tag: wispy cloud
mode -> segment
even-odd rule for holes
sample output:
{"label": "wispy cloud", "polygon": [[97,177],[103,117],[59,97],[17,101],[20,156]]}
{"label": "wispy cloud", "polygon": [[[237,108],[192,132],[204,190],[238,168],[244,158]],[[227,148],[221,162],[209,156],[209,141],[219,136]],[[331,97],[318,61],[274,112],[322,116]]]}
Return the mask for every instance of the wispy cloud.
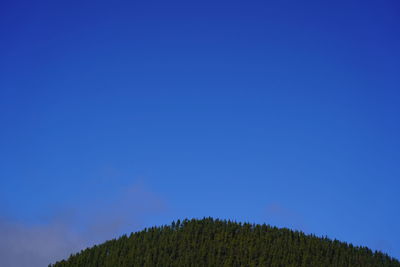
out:
{"label": "wispy cloud", "polygon": [[265,215],[267,218],[268,223],[276,225],[283,227],[286,227],[303,231],[307,232],[307,228],[303,216],[292,208],[287,207],[283,204],[274,202],[275,203],[269,203],[266,207],[265,211]]}
{"label": "wispy cloud", "polygon": [[8,221],[0,221],[0,266],[18,266],[22,267],[27,266],[45,266],[54,260],[66,257],[72,251],[82,248],[87,242],[72,229],[69,226],[54,222],[43,225],[30,225]]}
{"label": "wispy cloud", "polygon": [[30,224],[18,222],[10,218],[0,218],[0,266],[17,267],[32,267],[47,266],[48,264],[67,257],[71,254],[99,242],[113,238],[125,231],[137,231],[147,217],[153,215],[165,212],[167,208],[165,200],[142,183],[129,186],[117,193],[114,197],[101,199],[83,204],[79,207],[69,207],[54,214],[49,214],[50,219],[46,223],[38,224]]}

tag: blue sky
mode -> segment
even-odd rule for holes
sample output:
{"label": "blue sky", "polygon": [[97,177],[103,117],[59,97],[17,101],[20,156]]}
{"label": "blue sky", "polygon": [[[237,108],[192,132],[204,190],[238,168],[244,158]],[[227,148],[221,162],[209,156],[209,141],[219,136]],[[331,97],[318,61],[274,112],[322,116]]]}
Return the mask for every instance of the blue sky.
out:
{"label": "blue sky", "polygon": [[[0,263],[39,266],[64,257],[88,245],[148,226],[166,224],[177,218],[210,216],[289,227],[381,250],[400,258],[400,104],[400,4],[396,1],[228,1],[2,1],[0,9],[0,233],[10,235],[0,243]],[[17,253],[13,249],[13,239],[25,244]]]}

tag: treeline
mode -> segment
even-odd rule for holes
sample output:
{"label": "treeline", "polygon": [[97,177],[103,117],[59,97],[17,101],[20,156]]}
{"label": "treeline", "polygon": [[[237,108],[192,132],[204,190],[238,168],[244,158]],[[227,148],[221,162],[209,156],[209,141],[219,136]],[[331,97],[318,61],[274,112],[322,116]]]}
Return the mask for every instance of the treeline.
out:
{"label": "treeline", "polygon": [[168,226],[154,227],[109,241],[84,250],[50,266],[51,267],[98,267],[102,266],[123,267],[133,266],[148,267],[160,266],[164,267],[173,266],[197,266],[201,267],[210,266],[241,266],[302,267],[319,266],[323,267],[334,266],[353,266],[368,267],[383,266],[400,267],[400,262],[384,253],[372,251],[365,247],[357,247],[350,244],[293,231],[285,228],[281,229],[263,224],[259,225],[207,218],[199,220],[193,219],[174,222]]}

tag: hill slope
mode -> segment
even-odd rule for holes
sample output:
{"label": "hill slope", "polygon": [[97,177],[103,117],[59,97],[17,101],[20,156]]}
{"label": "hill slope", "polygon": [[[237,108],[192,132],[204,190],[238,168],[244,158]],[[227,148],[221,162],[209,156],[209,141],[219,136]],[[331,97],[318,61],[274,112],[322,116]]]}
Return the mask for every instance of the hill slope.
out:
{"label": "hill slope", "polygon": [[355,247],[349,244],[326,238],[322,238],[287,229],[280,229],[266,225],[252,225],[206,218],[201,220],[187,220],[174,222],[169,226],[155,227],[115,239],[82,251],[66,260],[50,265],[55,267],[76,266],[88,267],[95,266],[143,266],[147,267],[162,266],[283,266],[301,267],[299,266],[360,266],[364,267],[373,266],[387,266],[400,267],[400,262],[380,252],[373,252],[369,249],[364,247]]}

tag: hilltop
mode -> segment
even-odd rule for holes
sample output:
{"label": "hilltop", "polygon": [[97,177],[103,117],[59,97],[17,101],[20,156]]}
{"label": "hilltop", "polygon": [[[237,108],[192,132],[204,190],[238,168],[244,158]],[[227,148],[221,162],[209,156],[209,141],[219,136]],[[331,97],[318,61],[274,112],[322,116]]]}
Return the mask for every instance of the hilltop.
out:
{"label": "hilltop", "polygon": [[50,266],[55,267],[70,267],[118,266],[122,267],[135,266],[153,267],[158,266],[256,266],[291,266],[295,267],[308,266],[334,267],[341,266],[360,266],[364,267],[373,266],[383,266],[400,267],[399,261],[379,251],[374,252],[368,248],[354,246],[341,241],[323,238],[284,228],[272,227],[268,225],[259,225],[208,218],[199,220],[195,219],[174,222],[170,225],[150,228],[114,239],[84,250]]}

